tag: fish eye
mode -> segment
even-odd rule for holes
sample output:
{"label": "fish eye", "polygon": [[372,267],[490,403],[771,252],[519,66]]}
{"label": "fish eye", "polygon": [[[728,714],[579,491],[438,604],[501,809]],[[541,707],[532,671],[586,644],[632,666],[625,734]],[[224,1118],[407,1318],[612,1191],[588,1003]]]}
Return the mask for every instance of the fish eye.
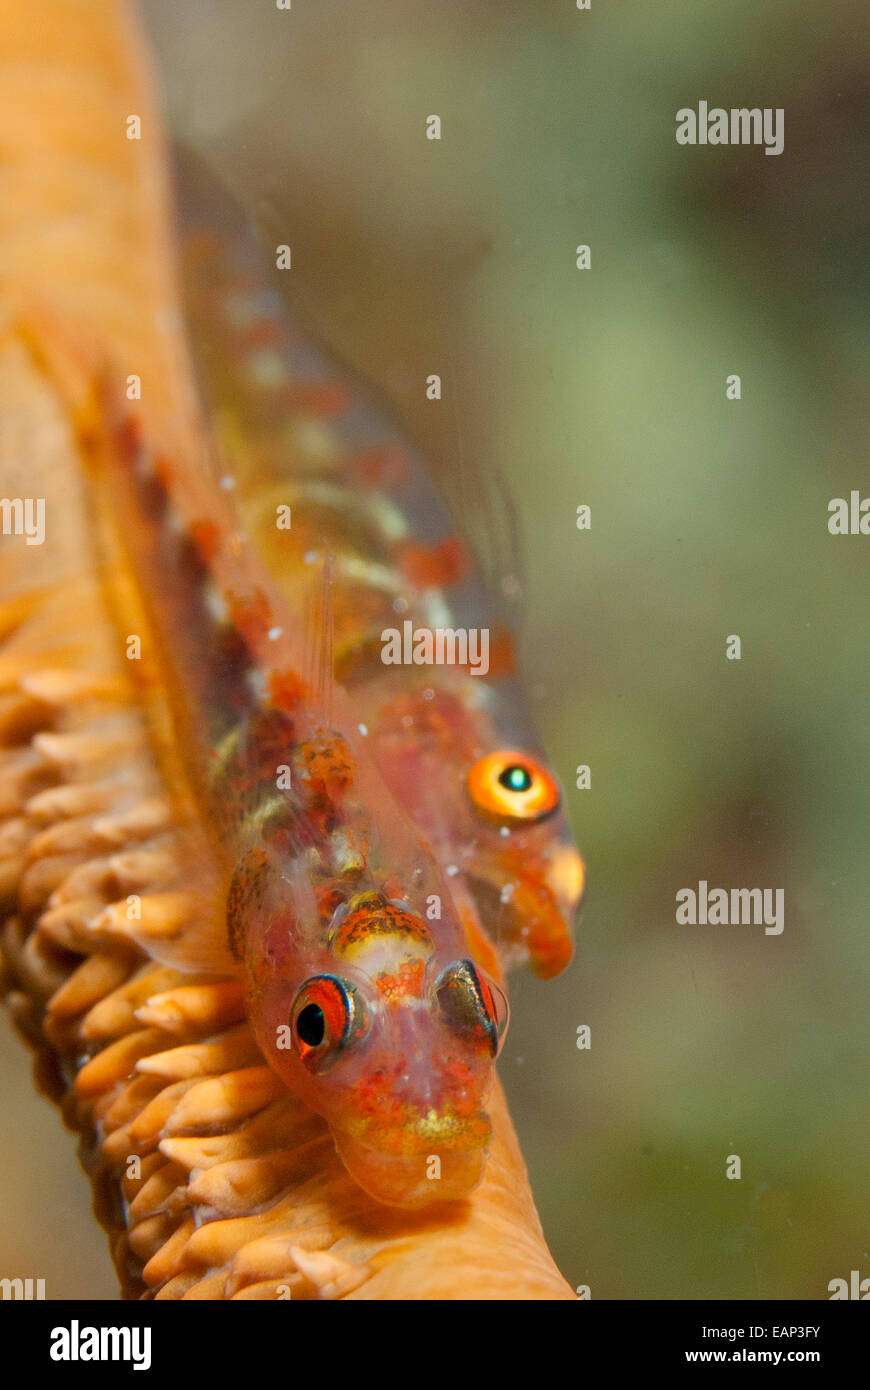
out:
{"label": "fish eye", "polygon": [[476,809],[487,818],[505,822],[536,822],[550,815],[558,808],[560,801],[559,787],[554,777],[540,762],[526,754],[510,751],[500,751],[485,756],[476,762],[468,773],[467,783],[469,792]]}
{"label": "fish eye", "polygon": [[317,1070],[332,1060],[339,1051],[361,1040],[368,1031],[368,1020],[364,1004],[358,991],[349,983],[334,976],[324,975],[311,978],[302,985],[295,999],[291,1015],[291,1023],[293,1038],[301,1060],[309,1070]]}
{"label": "fish eye", "polygon": [[485,1043],[494,1057],[498,1054],[506,1033],[509,1019],[509,1005],[503,991],[470,960],[462,960],[449,965],[439,976],[435,984],[435,993],[443,1017],[452,1030],[468,1040]]}
{"label": "fish eye", "polygon": [[499,784],[507,790],[517,792],[526,792],[533,784],[533,777],[525,766],[518,764],[512,764],[500,773],[498,779]]}
{"label": "fish eye", "polygon": [[320,1046],[324,1040],[326,1029],[325,1017],[322,1009],[318,1004],[309,1003],[301,1010],[296,1020],[297,1034],[300,1040],[307,1046],[314,1048]]}

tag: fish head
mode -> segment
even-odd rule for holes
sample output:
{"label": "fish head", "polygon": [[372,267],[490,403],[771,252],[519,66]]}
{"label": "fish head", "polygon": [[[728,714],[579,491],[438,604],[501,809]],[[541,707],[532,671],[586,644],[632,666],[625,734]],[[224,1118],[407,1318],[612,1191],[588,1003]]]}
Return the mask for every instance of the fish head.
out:
{"label": "fish head", "polygon": [[321,948],[310,952],[282,952],[280,926],[271,932],[262,967],[249,985],[252,1021],[267,1059],[296,1093],[329,1122],[338,1152],[351,1175],[376,1201],[404,1208],[465,1198],[482,1178],[493,1129],[484,1106],[508,1020],[508,1002],[498,983],[470,958],[459,928],[435,933],[424,907],[371,888],[352,892],[335,907]]}
{"label": "fish head", "polygon": [[378,755],[383,774],[397,800],[405,807],[453,881],[454,897],[462,897],[494,955],[504,966],[529,963],[542,978],[556,975],[569,963],[573,953],[573,923],[584,889],[586,871],[566,819],[559,781],[539,751],[525,719],[513,717],[508,700],[485,708],[445,686],[404,694],[384,711],[378,731]]}
{"label": "fish head", "polygon": [[536,974],[547,979],[561,972],[573,957],[573,924],[585,889],[585,867],[568,824],[557,779],[539,753],[510,746],[486,752],[471,763],[464,777],[465,849],[458,866],[478,918],[505,965],[530,963]]}

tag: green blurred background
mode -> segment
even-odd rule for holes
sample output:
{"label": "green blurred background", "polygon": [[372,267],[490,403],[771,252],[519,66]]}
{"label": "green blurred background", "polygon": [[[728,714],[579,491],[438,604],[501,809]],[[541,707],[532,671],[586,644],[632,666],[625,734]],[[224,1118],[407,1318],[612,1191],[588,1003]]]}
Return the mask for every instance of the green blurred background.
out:
{"label": "green blurred background", "polygon": [[[508,476],[521,518],[529,586],[523,655],[544,743],[562,779],[590,877],[574,966],[557,982],[513,981],[513,1021],[501,1066],[547,1236],[566,1277],[598,1298],[827,1298],[830,1279],[870,1273],[868,1170],[868,688],[868,538],[829,536],[827,502],[858,487],[868,494],[868,192],[870,17],[865,0],[620,0],[581,12],[569,0],[293,0],[292,11],[234,0],[149,0],[144,6],[173,133],[203,153],[276,242],[293,245],[292,302],[304,322],[388,395],[438,477],[449,478],[459,450]],[[116,1285],[69,1135],[31,1088],[24,1049],[4,1045],[3,1189],[14,1194],[0,1246],[2,1273],[45,1275],[51,1297],[116,1297]],[[785,108],[785,149],[677,146],[674,113],[703,99],[712,105]],[[786,928],[677,926],[674,894],[703,878],[712,886],[784,888]],[[445,401],[424,400],[427,373],[444,374]],[[578,763],[591,765],[591,790],[572,790]],[[428,114],[442,117],[441,143],[423,138]],[[727,374],[742,376],[742,401],[725,400]],[[742,636],[742,661],[725,661],[727,635]],[[575,529],[577,504],[592,506],[592,531]],[[592,246],[592,270],[575,269],[577,244]],[[741,1156],[742,1180],[725,1179],[727,1155]],[[581,1023],[592,1026],[591,1051],[574,1044]]]}

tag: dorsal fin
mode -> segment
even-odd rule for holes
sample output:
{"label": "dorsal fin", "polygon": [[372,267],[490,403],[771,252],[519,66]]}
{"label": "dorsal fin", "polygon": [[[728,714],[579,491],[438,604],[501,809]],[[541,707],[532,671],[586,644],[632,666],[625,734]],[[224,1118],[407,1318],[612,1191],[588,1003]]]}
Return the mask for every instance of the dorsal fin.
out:
{"label": "dorsal fin", "polygon": [[[489,463],[482,465],[476,450],[464,447],[462,420],[462,371],[454,368],[454,353],[448,353],[443,381],[444,407],[453,423],[454,444],[445,468],[435,468],[427,439],[418,437],[412,446],[409,428],[398,423],[395,404],[386,392],[358,379],[358,370],[334,346],[327,349],[318,343],[324,325],[306,302],[305,279],[275,271],[267,278],[273,298],[286,309],[292,331],[281,345],[289,380],[298,377],[304,386],[308,376],[320,387],[341,382],[347,388],[353,408],[338,437],[338,453],[360,470],[365,456],[387,456],[392,462],[377,465],[391,480],[385,485],[396,495],[415,542],[431,550],[459,540],[476,561],[476,574],[506,631],[521,625],[524,588],[522,545],[518,515],[505,475]],[[197,157],[180,150],[175,157],[184,174],[186,220],[194,228],[215,223],[215,207],[220,209],[220,227],[247,248],[245,259],[256,263],[262,276],[267,259],[264,250],[282,240],[288,223],[284,191],[268,189],[246,216],[217,176]],[[445,587],[459,590],[465,574],[448,576]],[[363,471],[363,494],[370,483]]]}
{"label": "dorsal fin", "polygon": [[306,668],[307,684],[312,693],[313,702],[328,727],[331,723],[333,714],[334,664],[333,556],[325,550],[320,559],[320,573],[314,576],[305,603]]}
{"label": "dorsal fin", "polygon": [[457,376],[451,371],[445,390],[452,406],[456,437],[455,461],[442,483],[442,493],[459,532],[474,556],[481,576],[493,601],[504,610],[503,615],[511,627],[519,627],[523,619],[526,587],[522,530],[516,505],[508,482],[501,468],[483,468],[475,455],[469,456],[463,444],[457,393]]}

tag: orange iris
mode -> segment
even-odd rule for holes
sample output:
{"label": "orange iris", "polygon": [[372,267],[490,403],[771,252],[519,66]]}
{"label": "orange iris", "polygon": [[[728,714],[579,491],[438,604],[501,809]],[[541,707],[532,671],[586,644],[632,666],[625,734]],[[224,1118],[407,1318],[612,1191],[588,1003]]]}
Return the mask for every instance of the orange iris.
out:
{"label": "orange iris", "polygon": [[309,980],[300,991],[293,1010],[295,1040],[301,1059],[309,1068],[346,1041],[352,1025],[353,1005],[351,997],[341,981],[331,976],[320,976]]}
{"label": "orange iris", "polygon": [[470,769],[467,780],[469,792],[476,807],[483,815],[502,821],[536,821],[552,813],[559,806],[560,796],[558,784],[546,768],[536,760],[525,754],[509,751],[501,751],[484,756]]}

